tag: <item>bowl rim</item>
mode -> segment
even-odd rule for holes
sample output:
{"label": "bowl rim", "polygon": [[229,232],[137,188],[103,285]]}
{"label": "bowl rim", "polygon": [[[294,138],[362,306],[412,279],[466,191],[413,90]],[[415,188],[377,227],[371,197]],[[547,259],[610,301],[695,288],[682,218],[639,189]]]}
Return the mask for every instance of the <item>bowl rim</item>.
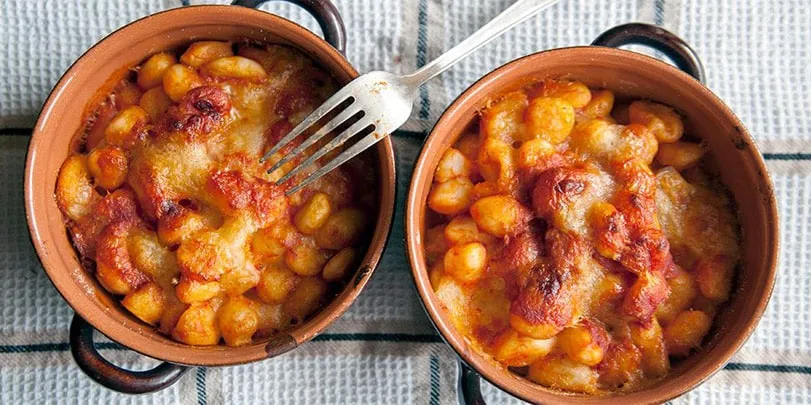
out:
{"label": "bowl rim", "polygon": [[[229,5],[195,5],[166,10],[142,17],[119,28],[99,40],[74,61],[53,87],[41,109],[30,139],[25,159],[24,192],[26,220],[30,237],[37,258],[52,284],[70,307],[96,329],[112,340],[143,355],[177,364],[196,366],[219,366],[243,364],[268,358],[284,353],[312,339],[339,318],[353,304],[368,282],[381,259],[392,228],[396,189],[396,164],[392,140],[388,136],[376,145],[376,158],[380,188],[378,213],[369,246],[356,274],[336,296],[312,318],[298,326],[265,340],[250,345],[232,348],[219,344],[215,346],[194,346],[176,342],[160,342],[148,337],[159,333],[142,334],[113,322],[103,310],[95,305],[89,296],[70,274],[73,269],[66,264],[70,259],[54,253],[50,245],[59,242],[48,235],[49,224],[43,219],[40,223],[42,205],[55,204],[55,200],[37,203],[37,177],[32,172],[50,158],[51,152],[40,145],[46,140],[46,125],[55,118],[51,114],[56,105],[69,101],[60,97],[74,77],[103,60],[106,54],[119,51],[123,46],[111,46],[111,40],[130,36],[134,31],[154,22],[187,21],[186,26],[206,25],[239,26],[241,21],[250,21],[265,28],[269,34],[287,33],[286,40],[299,47],[301,51],[323,66],[322,60],[317,60],[310,50],[317,49],[336,69],[327,71],[333,74],[341,73],[351,79],[358,76],[358,72],[340,52],[314,33],[296,23],[274,14],[251,8]],[[128,39],[133,41],[144,37],[142,33]],[[122,306],[117,311],[125,312]],[[85,271],[80,265],[78,270]]]}
{"label": "bowl rim", "polygon": [[[657,403],[672,400],[695,388],[723,368],[749,338],[760,320],[772,295],[777,274],[777,264],[780,246],[778,213],[773,184],[764,160],[749,132],[734,112],[716,95],[702,83],[677,68],[658,59],[639,53],[623,49],[590,45],[582,45],[539,51],[508,62],[496,68],[475,81],[448,105],[426,138],[414,165],[406,201],[404,225],[406,238],[406,251],[411,269],[411,274],[422,305],[432,323],[444,342],[452,348],[463,364],[473,369],[478,375],[505,392],[528,402],[552,401],[564,404],[601,403],[623,404],[629,401],[638,401],[642,403]],[[473,97],[498,82],[499,78],[521,65],[528,64],[555,54],[587,52],[590,62],[605,58],[622,58],[630,62],[650,64],[668,76],[668,80],[680,80],[699,93],[741,130],[739,134],[745,143],[748,156],[762,173],[763,186],[768,199],[767,204],[768,234],[774,243],[767,261],[767,285],[758,302],[752,317],[748,318],[742,333],[733,337],[734,342],[729,349],[715,354],[710,367],[705,367],[683,384],[667,389],[657,384],[633,392],[598,396],[570,393],[549,389],[520,378],[508,377],[506,369],[493,366],[492,362],[473,350],[468,350],[463,337],[449,321],[431,286],[421,242],[418,238],[423,226],[419,213],[425,210],[425,203],[416,192],[419,186],[431,182],[432,168],[427,166],[430,146],[458,133],[450,124],[456,111],[467,105],[480,102],[482,96]],[[498,94],[504,90],[492,90],[489,95]]]}

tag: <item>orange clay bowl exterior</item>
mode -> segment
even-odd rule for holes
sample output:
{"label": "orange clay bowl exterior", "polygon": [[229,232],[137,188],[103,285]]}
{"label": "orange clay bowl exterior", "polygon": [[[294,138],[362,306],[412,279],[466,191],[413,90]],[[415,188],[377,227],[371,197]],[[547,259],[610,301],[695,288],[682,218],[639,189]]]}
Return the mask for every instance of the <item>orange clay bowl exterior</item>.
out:
{"label": "orange clay bowl exterior", "polygon": [[338,83],[345,84],[358,75],[342,54],[308,30],[289,21],[265,12],[237,6],[198,6],[162,12],[139,20],[113,33],[85,53],[58,82],[44,106],[30,142],[25,171],[25,197],[26,213],[33,244],[45,270],[55,286],[76,313],[109,338],[129,348],[154,358],[180,364],[213,366],[239,364],[268,358],[295,348],[321,332],[350,306],[364,287],[381,257],[393,217],[395,182],[393,146],[387,137],[375,148],[379,191],[379,211],[369,247],[358,269],[346,288],[315,316],[298,327],[278,334],[269,341],[234,348],[225,346],[195,347],[177,342],[138,320],[117,303],[81,265],[68,237],[62,216],[53,197],[59,167],[68,155],[71,138],[80,124],[86,104],[116,76],[119,80],[127,70],[154,53],[174,49],[198,39],[227,40],[247,39],[290,45],[298,49],[335,77]]}
{"label": "orange clay bowl exterior", "polygon": [[[465,362],[493,384],[524,400],[540,403],[596,403],[605,404],[660,403],[676,397],[695,387],[725,365],[753,331],[765,309],[773,288],[778,250],[778,222],[773,187],[761,155],[743,125],[722,101],[695,79],[668,64],[640,54],[616,49],[592,46],[560,49],[537,53],[512,62],[488,74],[464,92],[445,112],[426,141],[415,166],[407,202],[406,217],[407,249],[414,279],[424,306],[439,332]],[[428,275],[423,245],[426,202],[435,169],[444,151],[456,142],[489,99],[545,77],[578,80],[590,87],[611,89],[620,97],[646,98],[669,105],[684,113],[686,131],[703,139],[709,145],[711,156],[719,163],[722,180],[732,192],[738,207],[743,239],[741,264],[735,279],[732,298],[721,311],[700,351],[676,364],[663,380],[654,385],[635,392],[605,396],[593,396],[566,393],[549,389],[514,374],[495,361],[486,358],[467,345],[464,338],[453,326],[434,293]]]}

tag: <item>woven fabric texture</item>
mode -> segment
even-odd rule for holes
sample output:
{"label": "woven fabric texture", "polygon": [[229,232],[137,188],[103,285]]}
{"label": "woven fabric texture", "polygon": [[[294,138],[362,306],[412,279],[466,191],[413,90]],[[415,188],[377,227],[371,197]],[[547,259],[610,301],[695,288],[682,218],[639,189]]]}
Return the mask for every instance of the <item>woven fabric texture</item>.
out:
{"label": "woven fabric texture", "polygon": [[[398,161],[398,203],[390,242],[370,284],[349,311],[316,340],[278,358],[242,366],[193,369],[175,385],[158,393],[140,396],[120,395],[95,384],[75,367],[67,343],[67,332],[73,313],[45,276],[30,245],[23,207],[23,172],[28,136],[41,106],[57,79],[82,52],[116,28],[151,13],[184,5],[180,0],[106,0],[71,2],[51,0],[8,0],[0,9],[0,253],[0,404],[114,403],[119,404],[311,404],[315,403],[424,404],[456,404],[456,355],[437,337],[418,300],[403,247],[403,204],[413,163],[425,135],[450,101],[485,73],[513,59],[544,49],[587,44],[607,28],[626,22],[643,21],[662,25],[686,39],[702,57],[708,74],[708,85],[743,119],[763,151],[774,180],[780,212],[782,241],[778,280],[769,306],[757,330],[728,366],[697,389],[672,402],[682,404],[811,403],[811,247],[811,13],[806,0],[566,0],[513,29],[456,66],[422,91],[412,118],[394,139]],[[381,70],[409,72],[460,41],[511,4],[513,0],[335,0],[348,26],[347,58],[362,72]],[[103,354],[115,363],[139,371],[158,363],[99,337]],[[272,2],[261,7],[319,32],[314,19],[290,3]],[[485,382],[482,387],[488,403],[517,403],[521,402]]]}

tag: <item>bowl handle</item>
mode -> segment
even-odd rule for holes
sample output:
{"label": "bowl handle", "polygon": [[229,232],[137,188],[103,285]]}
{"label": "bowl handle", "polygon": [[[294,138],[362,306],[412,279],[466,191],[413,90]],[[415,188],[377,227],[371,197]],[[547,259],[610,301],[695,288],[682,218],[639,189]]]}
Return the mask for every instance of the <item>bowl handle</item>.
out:
{"label": "bowl handle", "polygon": [[94,328],[86,321],[78,315],[74,315],[70,329],[70,345],[72,354],[76,363],[85,374],[98,383],[110,389],[127,394],[139,394],[155,392],[163,389],[175,383],[190,368],[165,362],[150,370],[144,371],[134,371],[126,370],[115,365],[103,358],[94,346],[93,337]]}
{"label": "bowl handle", "polygon": [[[278,1],[287,1],[296,5],[304,9],[315,18],[324,34],[325,40],[344,55],[346,46],[346,32],[343,20],[336,6],[329,0],[275,0]],[[232,4],[246,7],[257,8],[262,4],[270,0],[234,0]]]}
{"label": "bowl handle", "polygon": [[459,405],[487,405],[482,394],[480,384],[480,378],[479,374],[463,362],[460,359],[459,364],[458,383],[457,390],[459,397]]}
{"label": "bowl handle", "polygon": [[705,83],[705,74],[703,65],[697,54],[683,39],[660,27],[653,25],[641,23],[631,23],[617,26],[604,32],[593,41],[591,45],[617,48],[629,44],[638,44],[647,46],[663,53],[675,63],[677,67],[700,82]]}

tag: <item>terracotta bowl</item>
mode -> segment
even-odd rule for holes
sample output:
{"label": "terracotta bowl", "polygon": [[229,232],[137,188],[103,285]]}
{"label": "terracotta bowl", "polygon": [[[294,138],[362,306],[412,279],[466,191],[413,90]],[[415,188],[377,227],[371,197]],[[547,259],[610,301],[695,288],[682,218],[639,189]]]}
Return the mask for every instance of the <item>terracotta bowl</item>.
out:
{"label": "terracotta bowl", "polygon": [[[527,401],[541,403],[658,403],[674,398],[695,387],[724,366],[754,330],[768,302],[775,278],[778,249],[778,218],[772,183],[761,155],[744,126],[728,107],[699,81],[704,76],[701,64],[692,50],[677,37],[657,27],[641,24],[632,24],[611,29],[595,41],[595,45],[551,50],[534,54],[509,63],[488,74],[464,92],[445,112],[426,141],[415,167],[407,201],[406,220],[407,249],[414,280],[426,310],[439,332],[458,354],[463,362],[460,385],[463,402],[482,403],[477,373],[506,392]],[[687,131],[700,137],[708,144],[712,158],[718,162],[722,179],[734,195],[742,228],[743,257],[735,280],[733,296],[718,316],[700,351],[683,361],[676,363],[669,376],[654,385],[632,393],[601,396],[575,395],[548,389],[520,377],[469,347],[462,335],[456,330],[437,299],[429,280],[424,253],[424,223],[426,215],[426,201],[435,168],[443,152],[457,141],[488,99],[522,87],[529,82],[544,78],[569,78],[583,82],[589,86],[612,89],[620,96],[650,99],[672,106],[685,114]],[[633,42],[647,44],[665,53],[690,75],[656,59],[633,52],[611,48]]]}
{"label": "terracotta bowl", "polygon": [[[83,112],[88,102],[110,79],[159,51],[170,50],[199,39],[231,40],[248,39],[294,46],[312,58],[343,85],[358,75],[341,52],[344,44],[344,28],[336,9],[326,0],[293,1],[308,9],[320,23],[332,45],[299,25],[265,12],[239,6],[199,6],[176,9],[156,14],[134,22],[108,36],[85,53],[60,79],[44,106],[35,128],[28,151],[25,174],[25,202],[27,219],[34,247],[51,281],[76,313],[71,330],[71,347],[78,365],[90,376],[104,385],[123,392],[148,392],[163,388],[174,382],[186,369],[180,365],[216,366],[240,364],[277,356],[313,338],[343,313],[359,295],[380,259],[392,223],[395,188],[395,169],[392,143],[388,138],[379,143],[374,151],[379,185],[379,211],[370,245],[358,269],[343,291],[328,305],[309,321],[268,341],[237,348],[223,346],[195,347],[176,342],[133,317],[116,302],[80,264],[66,232],[63,219],[54,198],[55,181],[61,164],[68,155],[72,135],[79,127]],[[101,358],[92,346],[92,327],[130,349],[166,362],[154,370],[136,373],[120,369]],[[262,2],[250,1],[249,6]]]}

